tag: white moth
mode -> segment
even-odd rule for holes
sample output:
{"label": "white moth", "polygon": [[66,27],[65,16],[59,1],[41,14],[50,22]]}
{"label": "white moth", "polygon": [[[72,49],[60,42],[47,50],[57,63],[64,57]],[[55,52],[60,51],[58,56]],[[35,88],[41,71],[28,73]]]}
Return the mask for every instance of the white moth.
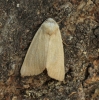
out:
{"label": "white moth", "polygon": [[28,50],[22,66],[21,71],[21,76],[30,76],[37,75],[43,72],[45,69],[45,67],[47,71],[49,76],[52,78],[57,79],[55,80],[63,81],[64,79],[65,74],[64,63],[64,57],[63,46],[61,36],[60,30],[58,25],[52,18],[48,18],[41,26],[38,30],[32,41]]}

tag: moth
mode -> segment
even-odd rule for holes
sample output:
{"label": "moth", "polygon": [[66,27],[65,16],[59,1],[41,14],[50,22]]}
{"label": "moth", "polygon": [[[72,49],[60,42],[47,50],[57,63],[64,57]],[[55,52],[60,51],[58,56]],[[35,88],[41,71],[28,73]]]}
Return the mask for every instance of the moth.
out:
{"label": "moth", "polygon": [[61,81],[65,80],[64,79],[65,74],[64,61],[64,54],[62,40],[60,30],[58,25],[55,20],[51,19],[53,18],[48,18],[48,19],[44,21],[36,33],[32,41],[28,50],[22,66],[21,69],[20,74],[21,72],[21,76],[30,76],[37,75],[41,73],[46,69],[48,74],[48,76],[49,76],[54,79]]}

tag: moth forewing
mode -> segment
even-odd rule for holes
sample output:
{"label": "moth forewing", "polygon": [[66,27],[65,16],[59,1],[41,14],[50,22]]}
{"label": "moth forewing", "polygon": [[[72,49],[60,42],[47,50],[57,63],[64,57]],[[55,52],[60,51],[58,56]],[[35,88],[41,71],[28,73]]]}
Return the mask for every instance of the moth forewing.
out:
{"label": "moth forewing", "polygon": [[46,61],[47,57],[47,51],[48,47],[49,37],[48,35],[44,34],[42,28],[40,28],[37,32],[32,41],[28,50],[22,66],[21,71],[21,76],[30,76],[37,75],[41,73],[42,73],[45,68]]}
{"label": "moth forewing", "polygon": [[46,66],[48,73],[49,76],[57,80],[62,81],[64,80],[65,73],[64,64],[64,57],[63,46],[61,36],[59,28],[54,35],[50,37],[49,45],[47,59]]}

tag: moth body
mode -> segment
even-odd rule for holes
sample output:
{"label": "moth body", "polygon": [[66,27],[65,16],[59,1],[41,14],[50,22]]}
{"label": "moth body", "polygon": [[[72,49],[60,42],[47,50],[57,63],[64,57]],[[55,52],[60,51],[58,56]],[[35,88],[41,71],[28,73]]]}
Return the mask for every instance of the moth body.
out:
{"label": "moth body", "polygon": [[64,79],[65,74],[64,63],[64,57],[63,46],[62,42],[61,35],[58,24],[51,18],[50,18],[46,20],[41,26],[36,33],[32,41],[28,50],[22,66],[21,69],[21,76],[30,76],[37,75],[41,73],[46,69],[48,73],[48,74],[50,77],[60,81],[63,81]]}

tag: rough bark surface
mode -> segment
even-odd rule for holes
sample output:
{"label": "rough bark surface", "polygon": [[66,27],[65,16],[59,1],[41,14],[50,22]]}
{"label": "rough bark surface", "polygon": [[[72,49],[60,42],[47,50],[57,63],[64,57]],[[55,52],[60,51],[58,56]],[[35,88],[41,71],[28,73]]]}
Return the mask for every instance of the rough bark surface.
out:
{"label": "rough bark surface", "polygon": [[[0,100],[99,100],[99,0],[0,0]],[[37,30],[44,20],[45,20],[50,17],[56,20],[60,27],[61,32],[64,46],[65,60],[65,66],[66,74],[64,82],[59,82],[55,80],[50,78],[45,71],[41,74],[36,76],[30,77],[26,77],[22,78],[20,75],[20,69],[24,59],[29,46]]]}

